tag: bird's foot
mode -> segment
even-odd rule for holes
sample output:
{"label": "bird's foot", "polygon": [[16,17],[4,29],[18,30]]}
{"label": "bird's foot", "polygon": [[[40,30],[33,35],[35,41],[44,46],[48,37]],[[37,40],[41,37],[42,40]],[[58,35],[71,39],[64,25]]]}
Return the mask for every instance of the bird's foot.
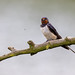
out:
{"label": "bird's foot", "polygon": [[54,39],[48,39],[46,42],[53,40]]}

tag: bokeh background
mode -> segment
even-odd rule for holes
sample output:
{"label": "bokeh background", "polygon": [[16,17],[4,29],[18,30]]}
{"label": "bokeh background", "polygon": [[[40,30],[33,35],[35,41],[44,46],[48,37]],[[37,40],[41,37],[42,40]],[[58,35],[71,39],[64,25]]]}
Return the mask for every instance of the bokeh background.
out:
{"label": "bokeh background", "polygon": [[[28,48],[28,46],[27,41],[32,40],[37,44],[38,44],[42,43],[46,41],[46,39],[41,32],[40,27],[41,21],[40,19],[45,16],[46,18],[47,16],[49,20],[52,25],[56,28],[60,35],[64,38],[67,36],[75,37],[75,0],[0,0],[0,56],[4,54],[6,54],[10,52],[7,48],[9,47],[7,46],[13,46],[17,49],[23,49]],[[33,56],[27,55],[22,55],[15,57],[10,58],[5,60],[1,62],[0,63],[0,75],[75,75],[75,54],[70,51],[67,50],[61,47],[57,47],[59,48],[53,48],[53,49],[41,52]],[[75,50],[75,46],[72,45],[71,47],[74,51]]]}

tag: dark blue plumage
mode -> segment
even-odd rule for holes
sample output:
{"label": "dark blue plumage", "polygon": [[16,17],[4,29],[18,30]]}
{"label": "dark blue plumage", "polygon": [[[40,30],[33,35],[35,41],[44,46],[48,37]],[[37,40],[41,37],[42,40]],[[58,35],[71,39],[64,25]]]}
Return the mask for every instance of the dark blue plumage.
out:
{"label": "dark blue plumage", "polygon": [[[44,17],[41,19],[41,23],[43,24],[40,25],[41,29],[42,32],[47,39],[48,40],[49,40],[62,39],[62,38],[54,27],[51,25],[46,17]],[[69,50],[69,49],[74,52],[72,49],[67,46],[63,45],[62,47]]]}
{"label": "dark blue plumage", "polygon": [[47,25],[49,29],[53,34],[57,36],[57,39],[61,39],[62,38],[58,33],[54,27],[49,23]]}

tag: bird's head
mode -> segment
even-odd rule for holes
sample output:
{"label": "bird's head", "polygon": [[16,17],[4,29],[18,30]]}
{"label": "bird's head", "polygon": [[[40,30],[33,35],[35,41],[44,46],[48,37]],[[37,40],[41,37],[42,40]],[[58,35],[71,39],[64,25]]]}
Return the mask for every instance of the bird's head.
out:
{"label": "bird's head", "polygon": [[49,22],[47,18],[45,17],[44,16],[41,20],[41,23],[44,25],[48,24]]}

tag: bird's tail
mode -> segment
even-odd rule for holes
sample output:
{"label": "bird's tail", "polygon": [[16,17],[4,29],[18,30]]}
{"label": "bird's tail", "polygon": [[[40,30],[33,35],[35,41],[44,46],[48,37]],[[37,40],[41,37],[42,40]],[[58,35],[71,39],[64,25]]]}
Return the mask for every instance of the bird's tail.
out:
{"label": "bird's tail", "polygon": [[61,46],[64,48],[68,50],[70,50],[74,53],[75,53],[74,49],[73,51],[70,47],[63,45],[65,46]]}
{"label": "bird's tail", "polygon": [[70,48],[68,49],[71,50],[74,54],[75,52],[75,51]]}

